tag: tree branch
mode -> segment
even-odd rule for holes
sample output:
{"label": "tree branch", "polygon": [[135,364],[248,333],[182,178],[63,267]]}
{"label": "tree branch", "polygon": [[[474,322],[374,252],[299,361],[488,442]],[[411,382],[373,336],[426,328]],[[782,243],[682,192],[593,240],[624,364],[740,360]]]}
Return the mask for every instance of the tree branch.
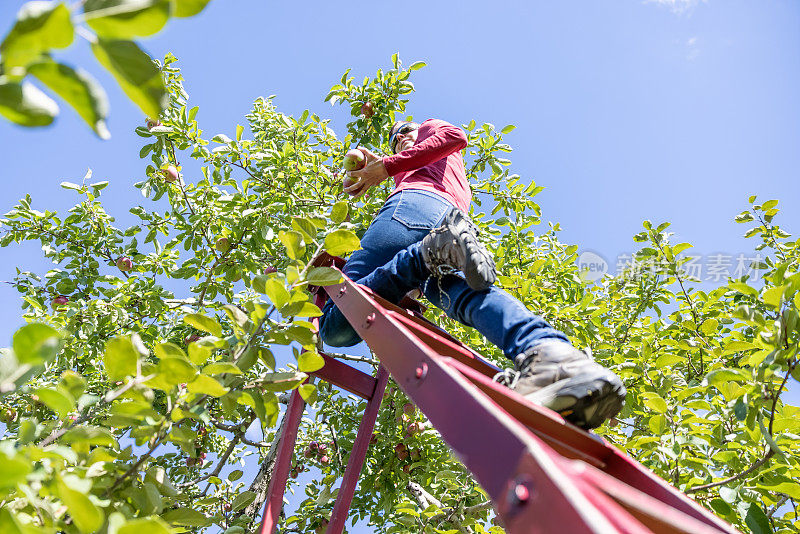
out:
{"label": "tree branch", "polygon": [[765,454],[765,455],[754,463],[744,471],[735,475],[719,481],[690,488],[683,491],[687,494],[689,494],[715,487],[727,484],[734,481],[741,479],[759,468],[774,455],[774,451],[770,448]]}

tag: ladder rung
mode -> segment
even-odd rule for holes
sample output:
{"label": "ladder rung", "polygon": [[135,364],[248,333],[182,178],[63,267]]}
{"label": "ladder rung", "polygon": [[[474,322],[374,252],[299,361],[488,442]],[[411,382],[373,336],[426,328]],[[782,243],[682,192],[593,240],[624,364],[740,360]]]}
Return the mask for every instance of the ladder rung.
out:
{"label": "ladder rung", "polygon": [[376,379],[373,377],[335,359],[324,353],[320,352],[320,354],[323,358],[325,363],[323,367],[317,371],[310,373],[315,376],[325,380],[339,387],[368,400],[372,397],[376,386]]}

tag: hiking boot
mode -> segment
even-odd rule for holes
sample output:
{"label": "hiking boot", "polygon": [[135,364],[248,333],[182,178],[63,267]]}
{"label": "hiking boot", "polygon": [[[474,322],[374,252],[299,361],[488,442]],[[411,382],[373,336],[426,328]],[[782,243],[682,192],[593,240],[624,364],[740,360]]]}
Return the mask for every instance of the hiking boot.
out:
{"label": "hiking boot", "polygon": [[464,213],[456,208],[452,208],[445,217],[444,221],[441,226],[432,230],[421,242],[421,249],[423,261],[428,270],[435,276],[441,276],[450,272],[458,270],[463,273],[469,286],[475,290],[483,290],[492,286],[496,279],[496,272],[493,258],[483,245],[477,240],[478,229]]}
{"label": "hiking boot", "polygon": [[622,408],[626,394],[626,389],[619,377],[593,360],[590,355],[577,349],[568,343],[559,341],[546,341],[532,347],[516,357],[514,362],[516,371],[509,369],[495,376],[496,381],[509,387],[533,402],[556,411],[571,423],[585,429],[595,428],[616,415]]}

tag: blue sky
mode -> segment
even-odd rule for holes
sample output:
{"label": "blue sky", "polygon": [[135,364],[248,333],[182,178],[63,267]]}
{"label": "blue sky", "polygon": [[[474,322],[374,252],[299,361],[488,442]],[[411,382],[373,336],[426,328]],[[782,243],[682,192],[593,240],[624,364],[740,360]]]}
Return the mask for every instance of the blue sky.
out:
{"label": "blue sky", "polygon": [[[732,220],[752,194],[781,200],[778,222],[790,232],[800,232],[800,180],[800,9],[797,1],[680,0],[594,2],[496,1],[489,10],[485,2],[428,3],[326,2],[310,1],[302,3],[216,0],[198,17],[171,21],[162,34],[143,43],[155,58],[171,50],[180,60],[192,104],[200,106],[199,120],[207,134],[233,133],[257,96],[275,94],[279,109],[293,115],[307,108],[332,119],[341,132],[346,116],[321,100],[347,67],[358,79],[388,65],[391,54],[398,51],[406,64],[422,59],[429,65],[414,76],[417,91],[408,110],[418,120],[434,116],[459,125],[473,119],[519,128],[509,136],[514,172],[547,187],[539,197],[544,219],[562,223],[562,240],[602,255],[613,270],[618,255],[635,250],[631,236],[640,230],[642,220],[672,221],[677,240],[694,243],[698,255],[750,253],[753,247]],[[112,105],[110,141],[99,141],[71,110],[64,108],[54,127],[27,131],[0,121],[3,195],[0,212],[6,212],[28,192],[37,208],[63,211],[74,203],[75,196],[57,186],[62,180],[79,181],[88,167],[112,184],[104,192],[106,209],[124,226],[133,220],[126,210],[144,201],[131,185],[143,178],[144,164],[137,156],[141,141],[132,131],[144,118],[95,62],[84,41],[56,56],[89,69],[108,89]],[[0,280],[12,279],[16,265],[42,273],[49,267],[35,245],[0,249]],[[0,283],[0,344],[6,345],[21,322],[16,293]],[[22,1],[0,2],[0,29],[5,33]]]}

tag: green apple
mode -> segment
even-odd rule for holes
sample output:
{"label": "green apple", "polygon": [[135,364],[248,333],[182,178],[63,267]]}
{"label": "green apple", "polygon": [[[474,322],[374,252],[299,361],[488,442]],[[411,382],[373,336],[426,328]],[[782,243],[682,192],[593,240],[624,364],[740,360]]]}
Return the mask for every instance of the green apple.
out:
{"label": "green apple", "polygon": [[219,252],[224,253],[228,251],[230,247],[230,244],[228,238],[222,237],[218,239],[215,244],[215,247]]}

